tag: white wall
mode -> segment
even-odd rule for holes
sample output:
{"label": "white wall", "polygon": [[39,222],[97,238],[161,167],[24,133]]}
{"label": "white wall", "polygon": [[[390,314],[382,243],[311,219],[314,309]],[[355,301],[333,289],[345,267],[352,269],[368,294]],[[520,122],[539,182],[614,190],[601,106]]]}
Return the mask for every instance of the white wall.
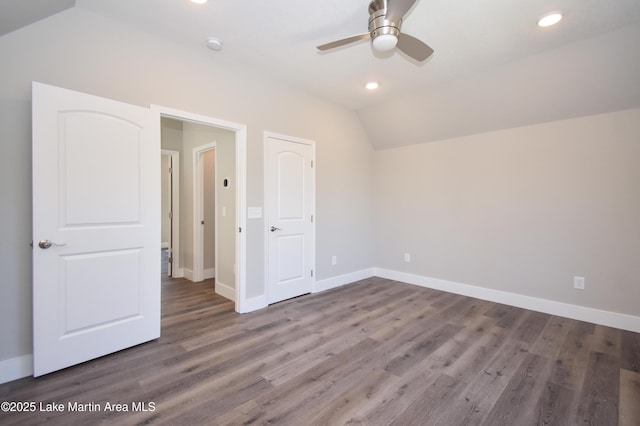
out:
{"label": "white wall", "polygon": [[[640,317],[640,108],[613,113],[572,119],[375,152],[376,242],[376,267],[495,290]],[[583,276],[587,282],[583,292],[573,288],[573,276]],[[411,253],[411,263],[403,262],[403,253]]]}
{"label": "white wall", "polygon": [[[30,114],[31,82],[37,81],[143,106],[159,105],[248,125],[248,160],[247,206],[263,206],[263,133],[267,130],[317,141],[317,220],[318,249],[317,276],[321,279],[373,266],[372,171],[372,149],[354,113],[264,78],[261,74],[234,64],[222,52],[214,53],[202,46],[179,45],[150,35],[79,8],[73,8],[27,27],[0,37],[0,56],[2,60],[2,77],[0,81],[0,119],[2,135],[0,162],[2,177],[0,185],[2,236],[0,240],[0,269],[4,270],[0,284],[0,363],[31,353],[31,170]],[[250,220],[247,231],[247,297],[264,294],[264,224],[262,220]],[[339,267],[331,268],[329,259],[334,252],[343,253]],[[352,237],[344,240],[345,232]]]}

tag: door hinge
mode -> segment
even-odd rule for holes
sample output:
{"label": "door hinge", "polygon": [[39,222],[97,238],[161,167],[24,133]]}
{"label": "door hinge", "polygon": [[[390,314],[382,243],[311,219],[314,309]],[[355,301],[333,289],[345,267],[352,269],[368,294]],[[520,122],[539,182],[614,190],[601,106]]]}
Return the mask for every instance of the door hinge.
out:
{"label": "door hinge", "polygon": [[311,215],[311,223],[315,222],[314,221],[314,215]]}
{"label": "door hinge", "polygon": [[311,270],[311,274],[310,274],[312,278],[314,276],[314,272],[312,268]]}
{"label": "door hinge", "polygon": [[169,219],[173,219],[173,215],[172,212],[169,212]]}
{"label": "door hinge", "polygon": [[314,162],[315,161],[311,160],[311,168],[315,167],[314,166]]}
{"label": "door hinge", "polygon": [[168,170],[169,174],[172,174],[173,172],[173,168],[171,167],[170,166]]}
{"label": "door hinge", "polygon": [[239,231],[237,232],[241,233],[242,232],[242,228],[240,227],[239,226]]}
{"label": "door hinge", "polygon": [[172,263],[173,261],[172,257],[169,257],[168,259],[168,263]]}

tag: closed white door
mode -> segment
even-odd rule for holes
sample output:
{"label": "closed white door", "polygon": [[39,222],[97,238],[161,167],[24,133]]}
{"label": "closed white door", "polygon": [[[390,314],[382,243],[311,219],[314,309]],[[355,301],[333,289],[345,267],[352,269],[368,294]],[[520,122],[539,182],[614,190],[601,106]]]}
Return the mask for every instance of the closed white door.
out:
{"label": "closed white door", "polygon": [[34,376],[38,376],[160,337],[160,164],[159,117],[148,109],[42,84],[33,83],[33,286]]}
{"label": "closed white door", "polygon": [[311,292],[314,280],[315,234],[314,214],[315,206],[315,172],[314,168],[315,148],[313,142],[269,135],[266,140],[266,220],[268,240],[268,276],[267,303],[273,303]]}

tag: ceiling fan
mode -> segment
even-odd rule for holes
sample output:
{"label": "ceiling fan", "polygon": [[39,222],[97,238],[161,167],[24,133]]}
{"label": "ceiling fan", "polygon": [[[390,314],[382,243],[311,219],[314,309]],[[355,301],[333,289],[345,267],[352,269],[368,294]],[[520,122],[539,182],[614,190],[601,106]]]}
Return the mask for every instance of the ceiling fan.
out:
{"label": "ceiling fan", "polygon": [[374,49],[380,52],[390,51],[396,47],[410,57],[420,62],[424,61],[435,51],[423,42],[411,36],[400,31],[404,16],[418,0],[371,0],[368,9],[370,14],[368,28],[369,32],[317,46],[317,50],[324,51],[365,39],[370,38]]}

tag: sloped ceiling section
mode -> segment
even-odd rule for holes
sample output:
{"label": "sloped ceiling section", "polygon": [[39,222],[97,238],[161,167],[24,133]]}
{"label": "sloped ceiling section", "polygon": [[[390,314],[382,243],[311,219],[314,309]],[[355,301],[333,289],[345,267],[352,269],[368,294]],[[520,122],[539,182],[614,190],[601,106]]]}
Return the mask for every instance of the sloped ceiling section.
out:
{"label": "sloped ceiling section", "polygon": [[435,141],[484,132],[619,110],[640,107],[640,24],[635,24],[606,34],[553,49],[437,87],[399,96],[381,104],[374,104],[357,111],[373,145],[378,149]]}
{"label": "sloped ceiling section", "polygon": [[75,0],[2,0],[2,4],[0,7],[0,36],[6,34],[60,12],[72,7],[75,5]]}

